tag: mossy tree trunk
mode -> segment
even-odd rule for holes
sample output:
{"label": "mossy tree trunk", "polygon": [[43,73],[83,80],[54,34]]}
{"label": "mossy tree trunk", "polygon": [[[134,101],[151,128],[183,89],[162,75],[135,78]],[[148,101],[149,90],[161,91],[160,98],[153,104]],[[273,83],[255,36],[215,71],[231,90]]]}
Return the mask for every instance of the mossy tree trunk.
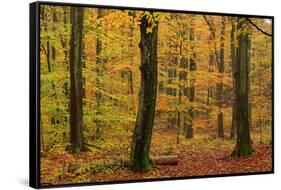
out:
{"label": "mossy tree trunk", "polygon": [[72,27],[71,31],[70,50],[70,135],[71,151],[80,152],[78,151],[84,150],[83,133],[83,123],[82,100],[82,96],[83,91],[82,84],[82,43],[83,29],[84,9],[80,7],[71,7],[71,17]]}
{"label": "mossy tree trunk", "polygon": [[246,18],[239,18],[238,23],[237,29],[239,32],[238,40],[239,46],[238,44],[237,54],[235,80],[235,92],[236,94],[235,99],[237,111],[236,116],[237,133],[236,146],[232,154],[234,156],[239,156],[237,157],[251,155],[253,151],[251,144],[250,132],[249,119],[249,100],[248,96],[249,84],[249,46],[250,48],[249,34],[247,30],[247,26],[248,22],[247,22]]}
{"label": "mossy tree trunk", "polygon": [[[157,83],[157,46],[158,24],[153,15],[156,13],[151,12],[152,19],[147,18],[148,16],[144,15],[141,19],[140,30],[141,36],[141,40],[139,45],[141,52],[141,64],[140,68],[141,72],[141,82],[139,94],[139,103],[136,122],[133,137],[131,151],[130,166],[133,171],[138,171],[142,172],[150,170],[153,166],[153,163],[149,156],[149,152],[151,139],[152,135],[152,130],[154,123],[155,107],[156,103]],[[150,21],[153,20],[153,23]]]}

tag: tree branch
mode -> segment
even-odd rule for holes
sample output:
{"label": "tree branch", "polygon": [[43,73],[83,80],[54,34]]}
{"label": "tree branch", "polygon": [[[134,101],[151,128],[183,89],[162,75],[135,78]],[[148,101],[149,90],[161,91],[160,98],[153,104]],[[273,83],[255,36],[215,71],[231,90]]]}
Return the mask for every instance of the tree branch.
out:
{"label": "tree branch", "polygon": [[205,15],[203,15],[204,19],[208,25],[211,33],[212,33],[212,35],[215,39],[216,34],[215,36],[215,31],[213,30],[212,25],[214,23],[210,23],[210,22]]}
{"label": "tree branch", "polygon": [[268,33],[264,31],[253,22],[248,18],[246,18],[248,22],[252,25],[258,30],[264,34],[268,36],[272,37],[272,34]]}

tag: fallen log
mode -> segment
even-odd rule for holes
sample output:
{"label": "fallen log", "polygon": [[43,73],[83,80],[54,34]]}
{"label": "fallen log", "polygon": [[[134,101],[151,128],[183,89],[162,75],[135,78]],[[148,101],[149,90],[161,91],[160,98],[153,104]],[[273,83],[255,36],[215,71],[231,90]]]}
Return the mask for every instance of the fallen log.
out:
{"label": "fallen log", "polygon": [[178,155],[168,155],[166,156],[160,156],[152,157],[152,159],[156,165],[177,165],[179,160],[178,157]]}

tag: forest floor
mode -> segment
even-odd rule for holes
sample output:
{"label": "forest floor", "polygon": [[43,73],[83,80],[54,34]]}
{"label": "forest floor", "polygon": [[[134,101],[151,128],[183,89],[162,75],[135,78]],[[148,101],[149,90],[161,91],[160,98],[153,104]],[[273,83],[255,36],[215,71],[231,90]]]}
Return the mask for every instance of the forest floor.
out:
{"label": "forest floor", "polygon": [[212,138],[204,135],[196,136],[192,139],[185,139],[181,137],[179,145],[175,143],[175,132],[170,130],[154,132],[151,147],[151,156],[174,155],[178,155],[179,161],[177,165],[170,166],[166,165],[156,165],[151,171],[143,173],[133,172],[128,169],[124,163],[129,159],[129,141],[124,143],[112,143],[107,147],[112,147],[112,149],[102,150],[96,149],[92,152],[82,152],[78,154],[71,154],[64,151],[50,151],[48,154],[41,157],[41,181],[42,185],[80,183],[133,180],[157,178],[177,177],[208,176],[226,174],[235,174],[261,172],[268,172],[272,171],[272,146],[268,144],[253,144],[254,151],[253,155],[239,158],[230,156],[231,151],[235,148],[235,140]]}

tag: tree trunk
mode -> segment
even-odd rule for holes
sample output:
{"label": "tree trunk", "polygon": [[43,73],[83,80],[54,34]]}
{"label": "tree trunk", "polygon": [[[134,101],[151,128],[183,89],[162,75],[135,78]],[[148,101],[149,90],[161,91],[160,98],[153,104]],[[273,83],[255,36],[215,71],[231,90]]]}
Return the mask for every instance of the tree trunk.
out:
{"label": "tree trunk", "polygon": [[[248,83],[249,83],[248,88],[248,96],[249,100],[248,105],[249,109],[248,107],[249,121],[249,125],[251,131],[252,123],[252,110],[251,97],[250,82],[251,84],[250,80],[251,82],[251,77],[249,74]],[[248,55],[248,73],[250,73],[251,69],[251,60],[250,62],[251,58],[251,39],[249,35],[248,42],[249,45],[248,50],[249,48]]]}
{"label": "tree trunk", "polygon": [[[158,24],[153,15],[153,21],[156,26],[151,25],[149,18],[147,16],[143,16],[141,20],[140,29],[141,36],[141,40],[139,45],[141,52],[141,64],[140,68],[141,72],[141,82],[139,94],[139,103],[137,116],[135,128],[133,136],[131,151],[130,166],[133,171],[138,171],[142,172],[150,170],[153,166],[153,163],[149,156],[149,152],[152,133],[152,129],[154,124],[155,107],[156,103],[157,83],[157,46]],[[148,32],[150,27],[153,27],[151,32]],[[151,16],[154,14],[151,12]]]}
{"label": "tree trunk", "polygon": [[[224,138],[224,134],[223,119],[222,105],[223,93],[223,76],[220,76],[220,84],[218,84],[217,89],[217,101],[219,109],[218,114],[218,138]],[[220,60],[218,64],[218,70],[220,74],[223,74],[224,72],[224,52],[225,34],[225,18],[226,17],[222,16],[221,26],[221,30],[220,49]]]}
{"label": "tree trunk", "polygon": [[[207,108],[206,112],[207,118],[207,123],[209,127],[210,125],[210,114],[211,108],[210,103],[211,105],[210,101],[212,89],[212,86],[210,85],[210,81],[208,81],[207,98],[206,105],[207,103]],[[208,72],[211,73],[214,71],[213,68],[215,61],[215,56],[214,52],[211,52],[211,53],[209,57]],[[213,37],[211,34],[209,37],[210,42],[211,41],[213,41]]]}
{"label": "tree trunk", "polygon": [[[190,59],[189,70],[190,81],[189,94],[189,100],[192,104],[194,102],[195,98],[195,85],[194,87],[195,79],[193,78],[193,74],[196,69],[196,64],[195,57],[196,59],[196,54],[194,51],[195,34],[194,33],[194,17],[191,18],[191,23],[189,39],[191,44],[191,50],[192,54]],[[185,138],[189,139],[192,138],[193,138],[193,128],[194,110],[193,105],[191,105],[188,111],[189,115],[189,117],[184,125],[185,129]]]}
{"label": "tree trunk", "polygon": [[[101,37],[102,36],[98,34],[97,36],[96,43],[96,70],[97,74],[96,83],[96,96],[97,110],[96,114],[99,115],[101,115],[101,108],[103,100],[102,99],[102,95],[101,91],[103,88],[103,84],[102,79],[104,71],[104,61],[102,57],[102,51],[103,45]],[[95,137],[96,139],[100,138],[101,134],[101,125],[102,125],[101,121],[97,120],[96,121],[96,132]],[[99,8],[98,10],[98,14],[97,19],[101,19],[104,15],[104,10]],[[100,23],[98,28],[100,28],[103,26]],[[99,33],[101,32],[100,30]]]}
{"label": "tree trunk", "polygon": [[[68,73],[69,71],[69,49],[68,51],[69,46],[68,41],[69,39],[62,34],[61,33],[60,39],[61,37],[61,44],[63,49],[64,55],[65,72]],[[64,25],[67,26],[70,21],[69,10],[71,10],[67,7],[63,7],[63,21]],[[63,92],[66,98],[69,98],[69,77],[66,77],[65,81],[63,85]],[[64,118],[64,122],[66,123],[68,122],[68,118],[65,114]],[[66,105],[66,111],[69,111],[69,102],[67,102]],[[64,32],[68,31],[67,30],[67,27],[66,27],[64,28]]]}
{"label": "tree trunk", "polygon": [[130,55],[130,64],[131,68],[128,69],[128,94],[132,95],[134,91],[133,86],[133,73],[132,68],[134,59],[133,61],[133,59],[134,55],[133,57],[133,45],[134,29],[134,25],[135,13],[134,11],[129,13],[129,16],[131,16],[132,22],[130,28],[130,38],[129,45],[130,49],[129,47]]}
{"label": "tree trunk", "polygon": [[[178,101],[177,118],[177,144],[179,144],[180,140],[181,123],[181,110],[179,108],[181,104],[182,90],[181,82],[183,78],[181,74],[183,73],[179,72],[178,73]],[[182,58],[182,41],[180,41],[180,43],[178,47],[179,47],[179,56],[177,58],[177,67],[180,68],[183,66],[181,64],[183,59]]]}
{"label": "tree trunk", "polygon": [[236,79],[235,84],[236,90],[235,88],[236,94],[235,99],[237,111],[236,116],[237,133],[236,146],[232,154],[234,156],[239,156],[237,157],[251,155],[253,151],[251,144],[250,132],[249,121],[249,115],[248,111],[249,107],[248,93],[249,87],[249,47],[249,35],[247,31],[247,22],[246,18],[240,18],[238,21],[237,31],[242,31],[238,37],[238,41],[239,45],[237,51],[237,57],[235,79]]}
{"label": "tree trunk", "polygon": [[[261,113],[262,115],[261,110],[261,108],[258,108],[258,119],[259,123],[260,135],[260,142],[262,145],[263,141],[263,137],[262,126],[262,122]],[[261,79],[262,81],[261,76],[261,62],[259,62],[258,69],[258,74],[259,72],[258,77],[258,84],[259,88],[258,89],[258,94],[260,98],[261,96]]]}
{"label": "tree trunk", "polygon": [[71,7],[71,15],[72,27],[71,31],[70,50],[70,135],[71,151],[79,152],[84,149],[83,134],[83,123],[82,100],[82,65],[81,61],[82,57],[82,43],[83,25],[84,9],[80,7]]}
{"label": "tree trunk", "polygon": [[[231,37],[231,61],[232,79],[233,93],[233,97],[235,96],[235,75],[236,57],[236,41],[237,23],[237,17],[233,18],[231,22],[232,22]],[[232,104],[232,122],[231,129],[230,138],[235,138],[236,134],[236,107],[235,98],[233,98]]]}

